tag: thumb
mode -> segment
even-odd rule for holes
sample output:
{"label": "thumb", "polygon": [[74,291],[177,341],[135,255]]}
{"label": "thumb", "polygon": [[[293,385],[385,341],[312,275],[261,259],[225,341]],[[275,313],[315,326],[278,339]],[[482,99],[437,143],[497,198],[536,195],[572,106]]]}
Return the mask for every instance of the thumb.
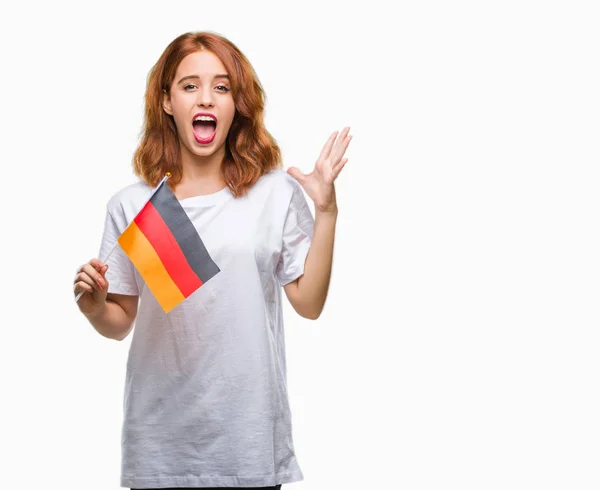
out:
{"label": "thumb", "polygon": [[305,175],[296,167],[291,167],[287,169],[287,173],[297,180],[300,184],[304,184]]}

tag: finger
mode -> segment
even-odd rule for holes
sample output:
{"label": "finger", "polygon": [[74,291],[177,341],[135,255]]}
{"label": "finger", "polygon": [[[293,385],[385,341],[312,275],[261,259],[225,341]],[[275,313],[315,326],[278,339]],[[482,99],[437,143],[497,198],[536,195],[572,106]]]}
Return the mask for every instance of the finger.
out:
{"label": "finger", "polygon": [[83,265],[83,272],[85,272],[97,283],[101,290],[105,285],[106,281],[98,271],[93,267],[92,267],[91,263],[90,263]]}
{"label": "finger", "polygon": [[94,258],[89,261],[81,266],[77,269],[76,273],[83,271],[85,266],[88,264],[91,265],[97,270],[101,269],[104,264],[103,263],[103,262],[96,258]]}
{"label": "finger", "polygon": [[319,160],[327,158],[335,141],[336,137],[338,133],[336,130],[329,138],[323,148],[319,156]]}
{"label": "finger", "polygon": [[348,135],[350,128],[349,126],[344,128],[337,139],[335,146],[336,147],[337,147],[345,141]]}
{"label": "finger", "polygon": [[334,148],[332,156],[332,160],[335,162],[338,162],[344,154],[352,138],[352,136],[346,136],[343,140],[339,140],[342,142]]}
{"label": "finger", "polygon": [[90,260],[89,263],[91,265],[97,270],[101,269],[105,264],[103,262],[96,258],[94,258]]}
{"label": "finger", "polygon": [[344,167],[348,160],[348,158],[344,158],[341,162],[334,167],[333,171],[334,175],[334,179],[337,178],[337,177],[342,169]]}
{"label": "finger", "polygon": [[105,278],[106,273],[108,269],[108,264],[105,264],[99,271],[103,278]]}
{"label": "finger", "polygon": [[334,165],[333,170],[335,172],[337,172],[348,160],[347,156],[346,158],[341,159],[337,164]]}
{"label": "finger", "polygon": [[86,272],[81,272],[76,275],[74,283],[84,283],[97,290],[100,291],[101,289],[100,285],[93,280]]}
{"label": "finger", "polygon": [[93,294],[94,289],[88,284],[84,282],[77,282],[74,286],[74,295],[76,296],[82,291],[87,292],[91,294]]}
{"label": "finger", "polygon": [[350,127],[348,126],[343,129],[341,134],[340,135],[340,139],[342,139],[343,140],[348,134],[350,130]]}

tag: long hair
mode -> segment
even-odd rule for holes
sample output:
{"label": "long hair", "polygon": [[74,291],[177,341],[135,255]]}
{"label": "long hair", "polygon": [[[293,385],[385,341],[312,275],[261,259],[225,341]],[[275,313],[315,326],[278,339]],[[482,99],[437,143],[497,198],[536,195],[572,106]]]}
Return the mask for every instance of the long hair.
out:
{"label": "long hair", "polygon": [[235,113],[225,144],[225,155],[222,165],[223,176],[234,197],[244,196],[260,176],[275,168],[282,167],[280,147],[264,126],[264,109],[266,94],[252,66],[246,57],[232,42],[217,34],[209,32],[189,32],[179,36],[169,44],[149,73],[147,79],[144,125],[139,135],[142,139],[133,157],[133,172],[149,185],[155,187],[168,171],[171,175],[167,182],[171,187],[182,180],[182,168],[180,158],[180,145],[174,118],[163,110],[162,102],[163,92],[169,93],[177,68],[184,57],[194,52],[205,50],[212,52],[220,59],[230,76],[232,94],[235,106]]}

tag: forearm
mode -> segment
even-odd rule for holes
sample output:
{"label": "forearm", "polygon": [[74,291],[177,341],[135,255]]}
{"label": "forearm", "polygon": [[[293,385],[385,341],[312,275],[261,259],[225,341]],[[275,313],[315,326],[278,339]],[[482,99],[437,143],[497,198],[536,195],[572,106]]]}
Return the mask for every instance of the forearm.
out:
{"label": "forearm", "polygon": [[333,211],[323,212],[316,209],[314,231],[311,246],[306,259],[304,274],[299,278],[298,289],[307,317],[315,319],[321,314],[327,297],[331,275],[337,213],[337,209]]}
{"label": "forearm", "polygon": [[133,323],[133,319],[130,318],[122,307],[116,302],[107,299],[100,311],[91,315],[86,315],[86,317],[91,324],[101,335],[110,339],[121,340],[125,338]]}

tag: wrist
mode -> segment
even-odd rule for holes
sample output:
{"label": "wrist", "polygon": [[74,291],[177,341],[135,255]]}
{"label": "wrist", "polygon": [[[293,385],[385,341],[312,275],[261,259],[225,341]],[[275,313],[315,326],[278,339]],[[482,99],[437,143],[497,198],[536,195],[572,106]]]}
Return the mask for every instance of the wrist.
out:
{"label": "wrist", "polygon": [[84,312],[84,314],[88,320],[93,321],[91,320],[96,320],[104,315],[107,305],[106,297],[101,303],[88,312]]}
{"label": "wrist", "polygon": [[328,216],[337,216],[338,212],[338,208],[336,203],[331,204],[326,207],[323,207],[315,206],[315,214],[325,215]]}

